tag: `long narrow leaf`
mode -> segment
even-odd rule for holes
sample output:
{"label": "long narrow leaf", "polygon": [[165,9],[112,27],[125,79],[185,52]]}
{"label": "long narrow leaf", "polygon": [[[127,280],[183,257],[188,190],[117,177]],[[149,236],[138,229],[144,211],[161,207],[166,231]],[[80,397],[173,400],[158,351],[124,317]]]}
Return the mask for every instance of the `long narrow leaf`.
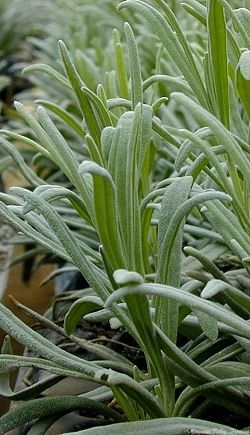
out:
{"label": "long narrow leaf", "polygon": [[[79,435],[117,435],[117,433],[127,435],[127,434],[134,435],[139,433],[143,435],[153,434],[156,435],[181,435],[188,431],[192,434],[204,434],[211,435],[214,433],[228,435],[226,434],[239,435],[244,435],[246,432],[208,421],[201,420],[190,418],[169,418],[167,419],[158,419],[143,421],[124,423],[120,423],[97,428],[93,428],[82,431],[79,432]],[[66,433],[62,435],[75,435],[72,433]]]}
{"label": "long narrow leaf", "polygon": [[175,33],[166,20],[155,8],[140,0],[126,0],[121,3],[117,9],[122,10],[128,8],[136,11],[143,15],[147,20],[154,34],[156,34],[161,41],[173,60],[179,68],[197,97],[203,107],[207,107],[206,93],[203,84],[199,75],[190,64],[183,48]]}
{"label": "long narrow leaf", "polygon": [[222,306],[219,306],[215,303],[203,299],[195,295],[188,293],[181,289],[177,289],[170,286],[157,284],[142,284],[139,286],[125,287],[117,290],[116,292],[110,295],[106,303],[106,306],[110,306],[116,300],[126,295],[133,294],[144,294],[162,296],[176,301],[183,305],[187,305],[192,309],[196,309],[205,313],[224,323],[230,327],[233,327],[247,338],[250,339],[250,325],[249,323],[233,313]]}
{"label": "long narrow leaf", "polygon": [[226,26],[223,8],[219,0],[210,0],[208,4],[208,22],[207,24],[209,36],[209,58],[211,65],[211,71],[213,75],[213,80],[215,89],[219,118],[224,125],[228,128],[229,126],[229,95],[228,72],[227,40],[227,36]]}
{"label": "long narrow leaf", "polygon": [[100,403],[90,399],[71,396],[61,396],[59,397],[49,397],[35,400],[31,400],[26,403],[24,403],[17,408],[0,417],[0,435],[4,435],[9,431],[29,421],[31,421],[35,418],[39,417],[39,418],[51,415],[53,413],[64,414],[76,409],[81,409],[81,412],[89,413],[90,411],[94,411],[98,414],[102,414],[108,418],[117,421],[121,421],[122,419],[119,414],[114,411],[110,408]]}
{"label": "long narrow leaf", "polygon": [[[178,288],[180,284],[182,245],[184,222],[180,225],[176,234],[167,267],[165,260],[168,249],[167,245],[170,243],[170,239],[165,237],[173,215],[180,205],[181,206],[187,199],[190,192],[192,181],[192,177],[184,177],[179,180],[177,180],[170,185],[163,196],[160,213],[159,213],[158,236],[158,256],[157,279],[158,283],[168,284]],[[178,321],[178,304],[172,301],[162,299],[156,303],[156,316],[155,320],[158,325],[160,325],[165,334],[175,342],[177,337]]]}

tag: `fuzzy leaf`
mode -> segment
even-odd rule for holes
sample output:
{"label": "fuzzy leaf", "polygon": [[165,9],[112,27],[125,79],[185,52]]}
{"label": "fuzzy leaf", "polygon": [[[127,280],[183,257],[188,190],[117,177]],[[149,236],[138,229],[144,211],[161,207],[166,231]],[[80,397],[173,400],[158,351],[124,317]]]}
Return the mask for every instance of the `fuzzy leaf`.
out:
{"label": "fuzzy leaf", "polygon": [[250,91],[250,50],[249,50],[242,52],[236,72],[236,77],[237,89],[245,109],[249,118],[250,118],[250,103],[249,99]]}
{"label": "fuzzy leaf", "polygon": [[140,62],[136,43],[132,29],[128,23],[125,23],[124,27],[126,38],[128,48],[129,60],[130,71],[131,89],[131,94],[132,108],[135,109],[136,105],[143,102],[142,82],[141,73]]}
{"label": "fuzzy leaf", "polygon": [[[195,434],[204,434],[211,435],[215,433],[219,435],[220,433],[224,435],[230,434],[235,435],[244,435],[246,432],[215,423],[191,418],[182,418],[174,417],[176,418],[161,419],[133,422],[128,422],[88,429],[83,431],[78,432],[78,435],[114,435],[121,434],[128,435],[126,434],[135,435],[139,434],[142,435],[181,435],[186,433]],[[74,433],[66,433],[62,435],[74,435]]]}
{"label": "fuzzy leaf", "polygon": [[190,56],[187,56],[186,48],[183,44],[182,39],[178,38],[176,34],[176,28],[174,31],[163,15],[154,8],[143,1],[139,0],[125,0],[118,7],[119,10],[123,10],[124,8],[128,8],[141,14],[146,18],[152,31],[160,40],[186,79],[195,94],[203,106],[207,108],[206,92],[200,76],[193,60],[190,62]]}
{"label": "fuzzy leaf", "polygon": [[194,313],[197,317],[202,330],[203,330],[204,334],[212,341],[215,341],[218,337],[218,331],[217,322],[215,319],[208,315],[196,310],[194,310]]}
{"label": "fuzzy leaf", "polygon": [[20,405],[15,409],[10,411],[0,418],[0,435],[5,435],[8,431],[34,419],[48,416],[52,414],[57,414],[62,415],[76,409],[81,409],[81,412],[87,415],[90,411],[94,412],[98,415],[103,415],[109,419],[117,421],[121,421],[122,420],[121,416],[110,408],[100,403],[90,399],[71,396],[62,396],[58,397],[48,397],[29,401]]}
{"label": "fuzzy leaf", "polygon": [[113,269],[122,267],[125,263],[120,235],[116,204],[117,196],[117,190],[111,175],[107,170],[94,162],[84,161],[79,168],[80,173],[84,173],[88,172],[92,175],[94,188],[93,196],[93,200],[95,212],[95,219],[94,223],[104,250]]}
{"label": "fuzzy leaf", "polygon": [[227,35],[226,26],[223,8],[219,0],[210,0],[208,4],[208,18],[209,48],[210,71],[212,72],[212,78],[215,90],[217,108],[221,122],[227,127],[229,127],[229,95],[228,72],[227,40]]}
{"label": "fuzzy leaf", "polygon": [[[169,284],[178,288],[180,285],[181,262],[182,252],[182,244],[184,221],[180,224],[174,238],[170,241],[169,237],[166,237],[173,216],[175,212],[187,199],[189,195],[192,183],[192,177],[184,177],[175,181],[167,188],[162,200],[161,210],[159,214],[158,235],[158,254],[157,281],[160,283]],[[156,323],[160,325],[167,336],[171,338],[175,342],[177,337],[178,321],[178,305],[173,301],[161,299],[156,303]],[[176,220],[174,224],[178,225]]]}
{"label": "fuzzy leaf", "polygon": [[67,334],[71,334],[74,330],[78,322],[87,314],[94,311],[100,309],[98,308],[103,307],[103,303],[101,299],[95,296],[89,297],[85,296],[87,297],[80,298],[75,301],[70,308],[66,315],[64,319],[64,328]]}
{"label": "fuzzy leaf", "polygon": [[105,305],[109,307],[113,302],[122,297],[126,297],[132,294],[156,296],[162,296],[178,302],[182,305],[187,305],[193,310],[198,310],[211,316],[217,320],[222,322],[240,332],[246,338],[250,338],[250,324],[239,316],[228,310],[224,307],[213,302],[201,298],[195,295],[189,293],[181,289],[177,289],[171,286],[156,284],[147,284],[145,283],[140,285],[128,287],[123,287],[119,289],[108,298]]}
{"label": "fuzzy leaf", "polygon": [[141,275],[136,272],[130,272],[126,270],[120,269],[121,270],[116,270],[114,273],[114,278],[117,284],[121,286],[124,285],[136,283],[136,284],[141,283],[143,283],[143,279]]}

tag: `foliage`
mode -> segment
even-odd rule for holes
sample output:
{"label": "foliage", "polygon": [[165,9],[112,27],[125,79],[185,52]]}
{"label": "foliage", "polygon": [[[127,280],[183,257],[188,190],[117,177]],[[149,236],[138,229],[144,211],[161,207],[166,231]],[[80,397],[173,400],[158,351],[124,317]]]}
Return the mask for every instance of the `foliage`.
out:
{"label": "foliage", "polygon": [[46,33],[44,29],[47,18],[49,12],[51,16],[52,5],[50,1],[46,0],[42,3],[36,0],[32,1],[13,0],[10,6],[10,2],[6,0],[0,0],[0,105],[1,123],[6,121],[15,116],[11,108],[14,96],[19,90],[29,86],[29,82],[25,78],[21,76],[21,71],[25,63],[34,61],[34,53],[32,45],[28,41],[28,37],[41,37]]}
{"label": "foliage", "polygon": [[[199,432],[236,433],[235,420],[242,430],[249,425],[249,320],[250,297],[248,293],[250,248],[249,223],[249,53],[250,45],[248,7],[235,9],[225,0],[209,0],[206,5],[195,0],[185,0],[182,6],[172,1],[172,10],[165,1],[124,0],[118,7],[118,12],[127,14],[123,34],[121,29],[113,31],[113,42],[101,47],[102,58],[112,59],[110,70],[105,62],[99,64],[99,74],[86,74],[63,42],[59,41],[61,64],[60,71],[52,67],[39,67],[68,95],[65,109],[61,100],[54,102],[41,100],[34,115],[23,104],[15,103],[17,112],[27,124],[32,138],[15,132],[1,131],[1,149],[12,158],[29,183],[29,189],[13,188],[9,194],[1,194],[0,214],[19,231],[62,259],[73,264],[90,285],[72,305],[65,316],[63,330],[44,317],[44,324],[75,341],[75,329],[82,316],[90,322],[109,320],[112,327],[119,325],[133,337],[144,354],[147,370],[137,367],[127,358],[98,344],[91,344],[94,361],[85,361],[61,348],[23,324],[1,304],[0,327],[34,352],[36,357],[11,355],[6,345],[0,357],[2,394],[17,400],[25,399],[26,403],[0,418],[0,435],[16,426],[21,414],[28,421],[38,418],[30,433],[44,433],[49,425],[68,410],[63,397],[45,401],[37,396],[47,385],[35,385],[17,394],[9,388],[8,373],[19,367],[33,366],[61,375],[96,381],[97,389],[72,399],[72,407],[102,415],[113,423],[122,420],[117,427],[129,433],[153,433],[170,433]],[[46,180],[30,168],[11,140],[21,140],[33,149],[35,161],[51,161],[58,174],[57,185],[52,177]],[[229,416],[227,429],[216,423],[223,421],[210,414],[212,403],[218,403]],[[144,64],[149,46],[156,56],[152,67],[152,57]],[[85,433],[101,433],[93,428]],[[58,124],[46,109],[60,120]],[[90,344],[82,343],[88,350]]]}

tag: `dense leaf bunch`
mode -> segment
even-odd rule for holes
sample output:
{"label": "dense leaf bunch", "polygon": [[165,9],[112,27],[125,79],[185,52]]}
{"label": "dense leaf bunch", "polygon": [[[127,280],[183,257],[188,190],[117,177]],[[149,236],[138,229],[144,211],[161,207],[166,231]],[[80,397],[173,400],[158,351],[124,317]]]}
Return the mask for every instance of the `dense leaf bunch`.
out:
{"label": "dense leaf bunch", "polygon": [[[0,214],[22,234],[38,243],[79,270],[89,285],[67,311],[63,330],[44,317],[43,322],[73,341],[77,339],[73,332],[82,317],[91,322],[110,321],[111,326],[126,329],[144,353],[147,368],[146,372],[121,355],[98,344],[80,343],[97,357],[92,363],[73,356],[24,325],[1,305],[0,327],[34,352],[38,357],[12,356],[6,344],[0,357],[2,394],[15,399],[26,398],[27,402],[0,418],[0,434],[19,424],[37,418],[31,433],[44,433],[57,417],[50,417],[76,408],[101,414],[112,422],[126,420],[116,426],[89,430],[82,433],[126,432],[178,434],[189,430],[195,433],[238,433],[233,424],[238,419],[243,430],[249,423],[249,321],[250,297],[248,293],[250,248],[249,215],[250,164],[249,159],[250,10],[235,3],[235,9],[225,0],[185,1],[181,7],[177,2],[126,0],[118,5],[119,17],[109,1],[105,3],[105,9],[119,21],[111,42],[104,46],[99,38],[87,61],[84,52],[78,52],[78,60],[60,40],[61,70],[42,64],[29,67],[26,71],[47,74],[46,83],[55,83],[51,96],[57,87],[63,90],[56,102],[40,98],[35,115],[20,103],[16,103],[16,111],[27,124],[29,133],[25,136],[13,131],[1,131],[0,143],[2,150],[11,157],[29,184],[29,188],[12,188],[10,193],[1,195]],[[95,390],[67,400],[63,397],[27,400],[45,388],[44,384],[14,394],[8,385],[8,373],[19,366],[35,366],[57,375],[93,380],[98,385]],[[21,140],[34,151],[33,162],[51,162],[53,169],[47,179],[31,169],[24,155],[16,151],[15,140]],[[209,414],[213,402],[232,414],[227,426],[218,425]],[[111,69],[97,57],[98,48],[103,58],[110,59]],[[105,404],[113,398],[118,405],[114,410]],[[119,19],[125,15],[127,20],[122,31]],[[85,43],[90,41],[88,33]]]}

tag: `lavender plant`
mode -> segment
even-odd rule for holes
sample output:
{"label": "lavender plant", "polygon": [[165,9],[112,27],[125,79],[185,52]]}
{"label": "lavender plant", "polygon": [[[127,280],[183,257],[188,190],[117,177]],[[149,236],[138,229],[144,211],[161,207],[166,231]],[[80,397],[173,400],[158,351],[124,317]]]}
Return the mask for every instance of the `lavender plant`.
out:
{"label": "lavender plant", "polygon": [[[81,342],[81,346],[92,351],[96,358],[91,363],[69,353],[26,326],[1,304],[0,327],[35,353],[36,357],[10,355],[6,345],[0,358],[1,394],[27,401],[0,418],[0,434],[28,421],[36,419],[30,434],[43,433],[61,415],[75,409],[105,417],[112,425],[84,430],[79,433],[165,433],[247,433],[249,424],[249,319],[250,297],[247,290],[249,286],[249,103],[250,57],[249,10],[246,6],[235,9],[225,0],[209,0],[204,4],[195,0],[186,0],[182,6],[160,0],[152,2],[125,0],[117,6],[120,13],[126,12],[131,23],[124,23],[124,33],[114,30],[112,47],[113,69],[95,89],[85,82],[84,72],[75,65],[65,44],[59,40],[59,49],[64,73],[47,67],[46,72],[72,95],[76,110],[72,113],[53,102],[40,101],[36,114],[31,114],[23,104],[16,103],[16,111],[28,125],[33,138],[2,130],[0,141],[2,149],[13,157],[17,166],[27,178],[31,189],[13,187],[10,193],[1,195],[0,214],[23,235],[29,237],[78,269],[90,286],[71,306],[64,319],[64,330],[44,317],[43,323],[73,341],[75,328],[82,317],[89,322],[109,321],[111,325],[128,331],[144,354],[146,371],[116,352],[95,343]],[[17,394],[9,387],[9,372],[21,366],[35,366],[53,374],[95,381],[96,390],[73,397],[37,398],[46,385],[34,385]],[[53,162],[68,181],[63,184],[47,183],[31,170],[21,155],[17,153],[11,139],[24,141],[36,154]],[[57,115],[85,152],[78,152],[49,115],[46,109]],[[144,76],[149,69],[140,63],[149,43],[156,51],[155,63],[149,76]],[[210,412],[213,402],[232,416],[226,424]],[[137,33],[143,28],[148,40],[137,44]],[[68,223],[69,214],[75,222],[75,230]],[[192,23],[192,35],[188,30],[187,23]],[[93,234],[93,245],[88,234]]]}

